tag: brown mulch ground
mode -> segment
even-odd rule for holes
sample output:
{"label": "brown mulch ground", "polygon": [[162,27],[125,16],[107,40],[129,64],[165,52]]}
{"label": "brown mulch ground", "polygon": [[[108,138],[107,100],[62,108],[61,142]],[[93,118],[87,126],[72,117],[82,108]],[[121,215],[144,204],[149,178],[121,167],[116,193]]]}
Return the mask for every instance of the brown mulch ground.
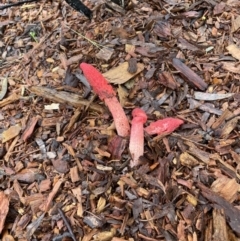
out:
{"label": "brown mulch ground", "polygon": [[[112,8],[108,1],[89,0],[84,2],[94,12],[93,19],[89,20],[62,1],[42,1],[0,11],[0,100],[0,224],[1,240],[51,240],[152,241],[158,240],[205,241],[212,240],[216,241],[237,240],[240,235],[240,197],[239,193],[240,147],[239,105],[240,99],[240,0],[220,1],[216,0],[182,1],[135,0],[129,1],[125,8]],[[147,112],[148,120],[145,126],[156,120],[171,117],[182,119],[185,123],[170,135],[150,136],[145,133],[144,154],[140,159],[140,166],[130,168],[129,138],[117,137],[111,114],[101,100],[92,93],[79,68],[81,62],[90,63],[102,72],[113,85],[130,122],[132,118],[131,113],[136,106]]]}

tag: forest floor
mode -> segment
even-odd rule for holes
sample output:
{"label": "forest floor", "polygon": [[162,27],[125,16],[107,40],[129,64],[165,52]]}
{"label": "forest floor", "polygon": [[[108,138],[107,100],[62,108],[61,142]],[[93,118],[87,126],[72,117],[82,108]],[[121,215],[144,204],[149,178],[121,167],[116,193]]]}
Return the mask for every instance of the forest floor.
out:
{"label": "forest floor", "polygon": [[[154,1],[139,0],[125,1],[125,8],[113,6],[107,1],[89,0],[83,2],[94,12],[91,20],[73,9],[64,1],[41,1],[0,11],[0,209],[0,240],[27,240],[138,241],[215,241],[240,240],[240,125],[240,0]],[[136,166],[130,164],[133,158],[129,150],[129,136],[120,138],[117,134],[112,116],[104,102],[91,90],[79,66],[83,62],[89,63],[103,73],[115,90],[130,124],[132,120],[132,109],[137,108],[144,110],[148,118],[145,127],[158,120],[170,117],[181,119],[184,123],[171,133],[155,135],[144,134],[144,155],[140,157]]]}

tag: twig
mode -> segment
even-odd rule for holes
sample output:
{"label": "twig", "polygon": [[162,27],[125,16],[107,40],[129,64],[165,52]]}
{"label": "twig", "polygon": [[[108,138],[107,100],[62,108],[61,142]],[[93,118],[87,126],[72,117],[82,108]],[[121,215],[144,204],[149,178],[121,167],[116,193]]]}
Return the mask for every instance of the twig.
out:
{"label": "twig", "polygon": [[74,241],[77,241],[75,237],[71,227],[66,218],[64,213],[63,212],[59,207],[58,210],[67,228],[71,236]]}
{"label": "twig", "polygon": [[39,2],[39,0],[23,0],[25,1],[15,2],[17,3],[12,3],[2,6],[0,6],[0,10],[2,10],[15,6],[19,6],[26,3],[35,2]]}
{"label": "twig", "polygon": [[93,45],[98,48],[101,49],[100,47],[105,48],[105,46],[99,44],[91,40],[78,32],[72,29],[68,26],[66,24],[66,27],[78,35],[85,39]]}
{"label": "twig", "polygon": [[[69,5],[74,9],[79,12],[83,13],[84,15],[90,19],[91,19],[92,15],[92,11],[79,0],[65,0],[68,4]],[[18,6],[19,6],[26,3],[34,2],[38,2],[41,0],[23,0],[25,1],[20,1],[15,3],[11,3],[3,6],[0,6],[0,10],[3,10],[11,7]]]}

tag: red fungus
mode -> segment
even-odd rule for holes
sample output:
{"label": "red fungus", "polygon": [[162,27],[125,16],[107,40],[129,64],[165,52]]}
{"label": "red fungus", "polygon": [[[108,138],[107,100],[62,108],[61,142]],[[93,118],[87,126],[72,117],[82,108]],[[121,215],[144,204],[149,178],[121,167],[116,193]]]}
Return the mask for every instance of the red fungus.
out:
{"label": "red fungus", "polygon": [[132,116],[133,116],[131,131],[130,138],[130,142],[129,147],[130,153],[132,157],[131,164],[130,162],[131,167],[133,167],[139,164],[139,157],[143,155],[144,153],[144,132],[143,125],[147,120],[147,116],[143,110],[139,108],[135,108],[132,112]]}
{"label": "red fungus", "polygon": [[155,122],[152,122],[149,126],[145,128],[146,133],[150,134],[148,135],[161,134],[168,134],[172,132],[185,122],[182,121],[182,120],[175,118],[164,118],[166,119],[162,119]]}
{"label": "red fungus", "polygon": [[130,126],[127,118],[121,105],[118,100],[116,96],[116,94],[111,85],[109,85],[107,81],[104,77],[96,68],[89,64],[85,63],[81,63],[80,66],[86,78],[93,89],[94,92],[98,95],[101,100],[103,100],[109,109],[113,117],[115,125],[118,135],[124,137],[129,136],[130,128]]}

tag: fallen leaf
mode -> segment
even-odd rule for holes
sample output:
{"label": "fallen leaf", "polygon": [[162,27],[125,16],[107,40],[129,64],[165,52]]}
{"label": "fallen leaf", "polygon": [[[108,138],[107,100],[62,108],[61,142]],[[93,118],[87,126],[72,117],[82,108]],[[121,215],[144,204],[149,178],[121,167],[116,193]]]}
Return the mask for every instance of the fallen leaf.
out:
{"label": "fallen leaf", "polygon": [[143,71],[144,67],[144,65],[140,63],[137,64],[137,72],[133,74],[130,74],[128,71],[128,66],[129,66],[128,62],[125,62],[121,64],[117,67],[111,69],[103,74],[103,75],[108,81],[108,82],[116,84],[122,84],[126,82],[142,71]]}
{"label": "fallen leaf", "polygon": [[104,209],[106,205],[106,199],[102,197],[100,197],[97,204],[97,213],[101,213]]}
{"label": "fallen leaf", "polygon": [[231,33],[236,32],[240,27],[240,16],[239,15],[234,19],[232,19],[232,22]]}
{"label": "fallen leaf", "polygon": [[128,92],[125,88],[120,85],[119,85],[117,89],[119,100],[122,106],[124,106],[126,101],[127,101]]}
{"label": "fallen leaf", "polygon": [[240,48],[236,45],[234,44],[232,44],[226,47],[229,52],[232,56],[240,61]]}
{"label": "fallen leaf", "polygon": [[240,73],[240,65],[236,65],[236,63],[234,62],[222,62],[222,68],[230,72],[238,74]]}
{"label": "fallen leaf", "polygon": [[21,126],[17,124],[18,125],[12,126],[7,130],[2,133],[2,143],[4,143],[12,139],[17,136],[20,132],[21,130]]}

